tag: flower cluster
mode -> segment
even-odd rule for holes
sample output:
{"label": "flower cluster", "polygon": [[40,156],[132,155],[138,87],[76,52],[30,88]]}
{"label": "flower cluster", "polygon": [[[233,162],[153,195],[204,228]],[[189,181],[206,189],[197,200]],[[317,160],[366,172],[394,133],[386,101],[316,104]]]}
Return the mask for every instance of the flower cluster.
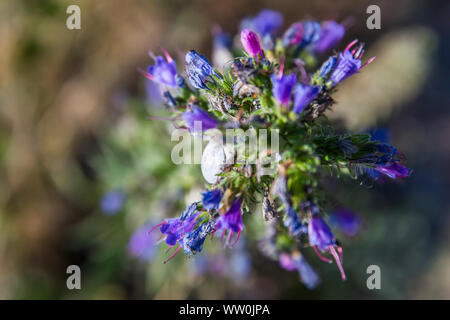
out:
{"label": "flower cluster", "polygon": [[[408,177],[412,171],[404,166],[405,156],[392,146],[372,138],[369,134],[336,134],[324,115],[333,103],[332,93],[345,79],[356,74],[373,61],[374,57],[363,61],[364,44],[355,39],[341,51],[328,57],[323,55],[333,48],[338,49],[345,34],[344,24],[334,21],[297,21],[281,33],[284,16],[271,10],[263,10],[258,15],[245,19],[241,25],[240,39],[243,50],[231,50],[229,36],[221,31],[215,32],[214,49],[221,52],[213,55],[216,62],[222,57],[232,57],[215,69],[206,57],[193,50],[186,52],[184,74],[179,72],[173,59],[164,49],[163,56],[154,57],[154,64],[141,73],[160,87],[175,126],[197,134],[213,129],[224,131],[228,128],[253,129],[262,128],[279,132],[279,149],[274,151],[268,146],[267,155],[260,156],[255,163],[228,163],[218,166],[217,179],[202,193],[202,201],[191,204],[176,218],[167,219],[152,228],[152,232],[159,228],[160,234],[173,252],[166,261],[170,260],[182,249],[187,256],[201,251],[208,235],[212,240],[216,232],[225,246],[234,247],[244,229],[245,216],[256,212],[259,202],[267,229],[267,237],[261,240],[261,250],[287,270],[297,270],[305,287],[314,288],[320,283],[320,278],[304,257],[303,250],[313,250],[320,260],[336,264],[342,279],[346,279],[343,264],[343,249],[327,222],[343,235],[354,236],[362,224],[361,219],[350,210],[340,205],[333,210],[321,185],[323,176],[336,170],[353,177],[369,177],[375,180],[383,176],[393,179]],[[270,174],[261,174],[268,156],[274,156],[276,160],[275,170]],[[236,146],[228,141],[222,146],[235,151]]]}

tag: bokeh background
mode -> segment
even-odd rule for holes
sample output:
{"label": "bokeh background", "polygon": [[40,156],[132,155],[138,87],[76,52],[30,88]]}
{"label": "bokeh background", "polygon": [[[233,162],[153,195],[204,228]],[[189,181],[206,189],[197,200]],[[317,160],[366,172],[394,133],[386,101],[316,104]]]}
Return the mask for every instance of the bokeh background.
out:
{"label": "bokeh background", "polygon": [[[270,1],[100,0],[8,0],[0,2],[0,299],[271,299],[450,299],[450,293],[450,187],[450,94],[448,83],[450,64],[450,3],[446,1],[404,0]],[[345,266],[349,280],[341,283],[335,265],[327,265],[316,259],[309,259],[324,280],[318,289],[310,291],[301,286],[296,273],[285,271],[258,252],[258,238],[262,236],[264,227],[259,213],[252,216],[240,245],[232,250],[223,250],[214,242],[206,244],[206,253],[187,260],[181,255],[163,266],[164,248],[152,246],[142,234],[160,219],[178,215],[188,201],[196,198],[203,186],[198,166],[174,166],[170,160],[171,143],[166,123],[145,120],[149,114],[165,114],[155,90],[135,69],[150,64],[147,52],[163,46],[181,62],[185,51],[194,48],[211,58],[213,44],[210,30],[216,25],[234,35],[242,18],[256,13],[264,7],[278,10],[285,15],[284,27],[297,20],[309,18],[341,20],[352,17],[344,43],[356,37],[366,42],[369,56],[376,55],[377,59],[364,72],[345,81],[336,96],[337,103],[329,118],[343,121],[349,129],[359,133],[377,129],[409,157],[407,165],[415,170],[411,177],[396,183],[362,184],[349,179],[331,180],[327,187],[336,199],[361,215],[365,226],[354,238],[341,237],[345,250]],[[82,274],[82,290],[68,290],[66,286],[66,267],[79,264]],[[382,30],[366,29],[366,7],[371,4],[380,5]],[[66,29],[66,7],[75,3],[81,7],[81,30]],[[381,266],[382,290],[368,290],[366,268],[371,264]]]}

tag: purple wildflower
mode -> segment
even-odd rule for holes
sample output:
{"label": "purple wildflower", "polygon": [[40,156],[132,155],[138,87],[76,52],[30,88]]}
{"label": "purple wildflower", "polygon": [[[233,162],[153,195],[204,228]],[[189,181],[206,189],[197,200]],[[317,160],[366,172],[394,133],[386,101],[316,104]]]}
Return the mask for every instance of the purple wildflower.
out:
{"label": "purple wildflower", "polygon": [[185,121],[186,125],[189,129],[190,132],[204,131],[218,127],[218,121],[212,117],[207,112],[196,106],[194,106],[191,110],[185,111],[182,115],[183,120]]}
{"label": "purple wildflower", "polygon": [[364,53],[364,44],[361,44],[356,48],[351,51],[350,50],[359,40],[354,40],[345,48],[344,52],[340,53],[339,57],[336,64],[335,68],[331,74],[330,79],[333,86],[339,83],[350,76],[356,73],[375,59],[375,57],[370,58],[363,66],[360,58],[361,58]]}
{"label": "purple wildflower", "polygon": [[294,90],[294,97],[293,110],[296,114],[300,114],[305,108],[309,104],[318,96],[320,89],[318,86],[312,86],[301,84],[297,84]]}
{"label": "purple wildflower", "polygon": [[273,95],[275,99],[279,104],[284,106],[288,109],[290,103],[291,95],[292,90],[295,85],[297,80],[295,74],[276,76],[275,74],[271,76],[272,85],[272,89]]}
{"label": "purple wildflower", "polygon": [[110,191],[103,195],[100,205],[102,211],[107,215],[113,215],[120,211],[123,207],[123,206],[125,199],[125,195],[122,191],[118,190],[112,190],[114,191]]}
{"label": "purple wildflower", "polygon": [[244,227],[242,220],[241,203],[241,199],[236,199],[232,204],[229,209],[225,214],[220,216],[217,221],[213,234],[218,230],[222,230],[222,234],[221,239],[225,238],[225,234],[228,230],[228,237],[225,244],[229,244],[232,238],[233,234],[237,232],[238,234],[236,239],[232,246],[236,244],[239,238]]}
{"label": "purple wildflower", "polygon": [[179,251],[183,246],[183,238],[186,234],[191,232],[195,226],[198,215],[197,207],[197,203],[193,203],[183,212],[179,218],[175,218],[167,219],[153,227],[149,232],[150,233],[154,230],[159,227],[162,234],[166,236],[165,242],[169,245],[170,248],[174,247],[178,243],[180,243],[178,247],[169,258],[165,260],[164,264],[165,263],[173,258]]}
{"label": "purple wildflower", "polygon": [[291,46],[300,44],[302,42],[303,36],[303,24],[299,22],[296,22],[291,25],[286,31],[283,36],[283,46],[288,47],[286,46]]}
{"label": "purple wildflower", "polygon": [[208,221],[198,226],[196,229],[186,232],[183,237],[182,244],[185,254],[194,254],[199,252],[202,250],[203,244],[206,238],[211,232],[214,228],[214,221]]}
{"label": "purple wildflower", "polygon": [[178,75],[177,73],[175,61],[172,58],[164,49],[163,52],[165,57],[159,56],[155,57],[155,64],[151,65],[147,68],[147,72],[141,71],[141,73],[149,79],[163,85],[166,85],[172,87],[178,87],[177,80]]}
{"label": "purple wildflower", "polygon": [[259,59],[264,57],[264,54],[261,48],[260,41],[259,43],[258,35],[252,31],[248,29],[244,29],[241,33],[241,42],[245,51],[251,56],[255,58],[256,61],[260,60]]}
{"label": "purple wildflower", "polygon": [[247,28],[252,30],[256,32],[263,37],[268,34],[273,35],[277,32],[283,23],[283,18],[282,14],[276,11],[267,9],[263,9],[254,17],[245,19],[242,23],[242,29]]}
{"label": "purple wildflower", "polygon": [[374,165],[376,166],[374,170],[387,176],[393,179],[400,178],[404,178],[410,176],[411,170],[397,162],[393,162],[383,166],[384,165]]}
{"label": "purple wildflower", "polygon": [[203,199],[202,198],[203,207],[208,210],[218,210],[221,200],[223,196],[223,192],[219,189],[214,189],[216,190],[206,191],[202,193]]}
{"label": "purple wildflower", "polygon": [[325,77],[332,71],[335,66],[337,62],[337,58],[333,56],[331,56],[323,63],[319,71],[319,77],[323,78],[324,77]]}
{"label": "purple wildflower", "polygon": [[356,235],[360,229],[362,225],[362,220],[357,214],[353,212],[348,209],[342,208],[337,208],[330,213],[330,224],[335,228],[348,236],[352,237]]}
{"label": "purple wildflower", "polygon": [[319,40],[321,29],[320,23],[316,21],[307,21],[302,23],[303,25],[303,37],[301,45],[303,47],[314,44]]}
{"label": "purple wildflower", "polygon": [[332,48],[344,37],[345,33],[345,27],[342,25],[334,21],[328,21],[323,24],[321,29],[319,38],[315,46],[315,50],[320,53],[322,53]]}
{"label": "purple wildflower", "polygon": [[306,231],[305,227],[302,223],[300,218],[296,211],[291,207],[290,206],[287,210],[284,220],[284,224],[285,226],[293,236],[299,237],[302,233]]}
{"label": "purple wildflower", "polygon": [[[323,219],[317,215],[313,215],[309,222],[308,228],[309,242],[313,247],[317,255],[324,261],[331,263],[331,260],[326,258],[321,255],[320,251],[326,251],[330,252],[333,256],[340,271],[342,279],[345,280],[346,278],[345,273],[342,266],[342,248],[336,244],[336,239],[334,235],[329,227]],[[335,251],[337,247],[339,254]]]}

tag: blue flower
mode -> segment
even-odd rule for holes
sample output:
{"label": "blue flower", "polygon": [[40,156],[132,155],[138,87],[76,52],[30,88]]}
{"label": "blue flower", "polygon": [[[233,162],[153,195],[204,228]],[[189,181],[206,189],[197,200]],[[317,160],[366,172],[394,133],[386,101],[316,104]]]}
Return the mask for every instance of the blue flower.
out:
{"label": "blue flower", "polygon": [[296,211],[291,207],[288,207],[284,220],[284,224],[285,226],[293,236],[299,237],[302,233],[306,232],[306,228],[302,223],[300,218]]}
{"label": "blue flower", "polygon": [[206,191],[202,193],[203,199],[202,198],[203,207],[208,210],[218,210],[221,200],[223,196],[223,192],[219,189],[214,189],[216,190]]}
{"label": "blue flower", "polygon": [[316,52],[322,53],[332,48],[344,37],[345,33],[345,27],[342,25],[334,21],[325,22],[321,29],[319,37],[314,47]]}
{"label": "blue flower", "polygon": [[329,218],[331,226],[345,234],[351,237],[356,235],[362,226],[362,222],[360,217],[355,213],[347,209],[343,208],[335,208],[330,214],[330,218]]}
{"label": "blue flower", "polygon": [[401,164],[397,162],[393,162],[385,165],[378,165],[373,169],[376,171],[389,177],[390,178],[394,179],[399,178],[404,178],[410,176],[411,172],[411,170]]}
{"label": "blue flower", "polygon": [[207,236],[213,231],[214,225],[214,221],[210,220],[202,224],[193,230],[189,232],[184,235],[182,243],[185,254],[193,254],[201,252],[204,242]]}
{"label": "blue flower", "polygon": [[263,9],[254,17],[245,19],[242,23],[242,29],[248,28],[256,32],[263,37],[269,34],[272,35],[276,34],[279,29],[283,23],[283,18],[282,14],[276,11],[267,9]]}
{"label": "blue flower", "polygon": [[[185,111],[182,115],[183,120],[185,121],[186,125],[191,132],[205,131],[211,129],[216,128],[219,122],[212,117],[207,112],[196,106],[194,106],[191,110]],[[198,125],[196,127],[196,121]]]}
{"label": "blue flower", "polygon": [[107,192],[107,193],[103,195],[100,205],[101,209],[105,214],[109,215],[113,215],[120,211],[123,207],[123,206],[125,199],[125,195],[122,191],[118,190],[114,190],[114,191]]}
{"label": "blue flower", "polygon": [[360,58],[361,58],[364,52],[364,46],[365,45],[361,44],[356,48],[351,51],[349,50],[359,41],[354,40],[347,46],[344,52],[340,53],[335,67],[329,79],[333,86],[339,83],[350,76],[356,73],[361,69],[373,61],[375,57],[370,58],[363,66]]}
{"label": "blue flower", "polygon": [[318,96],[320,89],[318,86],[312,86],[301,84],[297,84],[294,90],[294,97],[293,110],[296,114],[300,114],[305,108],[307,106]]}
{"label": "blue flower", "polygon": [[215,228],[213,232],[214,233],[217,231],[222,230],[222,234],[221,238],[223,239],[228,230],[228,237],[225,243],[229,244],[231,240],[234,233],[238,233],[237,237],[235,241],[232,246],[236,244],[244,227],[242,220],[241,203],[241,199],[235,199],[232,204],[228,210],[225,214],[220,216],[217,220]]}
{"label": "blue flower", "polygon": [[172,87],[177,87],[177,73],[175,61],[171,57],[164,49],[163,51],[165,57],[159,56],[155,57],[155,64],[148,67],[147,70],[155,82]]}
{"label": "blue flower", "polygon": [[300,44],[302,42],[303,36],[303,24],[299,22],[296,22],[291,25],[285,32],[283,36],[283,46],[288,47],[286,46],[291,46]]}
{"label": "blue flower", "polygon": [[271,77],[272,85],[272,89],[273,95],[275,99],[279,104],[288,108],[290,102],[292,90],[295,85],[297,80],[295,74],[276,76],[274,73]]}
{"label": "blue flower", "polygon": [[[322,256],[319,251],[325,251],[331,253],[334,258],[337,265],[340,271],[342,279],[345,280],[346,278],[345,273],[342,266],[342,248],[336,244],[336,239],[334,235],[329,227],[326,223],[318,214],[313,214],[309,222],[308,229],[309,242],[314,249],[319,258],[331,264],[331,260],[328,259]],[[336,251],[336,247],[339,250],[339,256]]]}
{"label": "blue flower", "polygon": [[323,63],[319,71],[319,77],[323,78],[327,76],[333,69],[335,66],[337,62],[337,58],[333,56],[331,56]]}
{"label": "blue flower", "polygon": [[307,21],[302,23],[303,25],[303,37],[300,46],[303,47],[314,44],[319,40],[321,31],[321,27],[319,22],[315,21]]}
{"label": "blue flower", "polygon": [[185,57],[186,64],[186,70],[188,78],[190,82],[195,88],[200,89],[208,89],[205,83],[206,79],[211,77],[213,75],[220,77],[218,73],[214,69],[209,62],[203,55],[199,55],[195,50],[192,50],[187,53]]}

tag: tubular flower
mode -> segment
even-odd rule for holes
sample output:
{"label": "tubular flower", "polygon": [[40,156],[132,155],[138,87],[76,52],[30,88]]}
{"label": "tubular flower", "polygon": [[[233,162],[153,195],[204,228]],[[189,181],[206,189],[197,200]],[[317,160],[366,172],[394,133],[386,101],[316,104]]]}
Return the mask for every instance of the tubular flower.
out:
{"label": "tubular flower", "polygon": [[305,108],[307,106],[318,96],[320,89],[318,86],[312,86],[300,84],[297,84],[294,90],[294,97],[293,110],[296,114],[300,114]]}
{"label": "tubular flower", "polygon": [[334,21],[328,21],[323,24],[320,33],[319,38],[315,46],[315,50],[320,53],[327,51],[332,48],[344,37],[345,33],[345,27],[342,25]]}
{"label": "tubular flower", "polygon": [[186,70],[188,79],[193,86],[198,89],[209,89],[206,85],[206,79],[214,75],[220,78],[220,76],[214,69],[209,62],[203,55],[199,55],[195,50],[192,50],[187,53],[185,57],[186,65]]}
{"label": "tubular flower", "polygon": [[185,121],[186,125],[191,132],[196,132],[209,130],[217,127],[219,122],[210,116],[207,112],[196,106],[194,106],[191,110],[185,111],[182,115],[183,120]]}
{"label": "tubular flower", "polygon": [[202,193],[203,198],[202,201],[203,207],[208,210],[218,210],[221,201],[223,196],[223,192],[219,189],[214,189],[216,190],[206,191]]}
{"label": "tubular flower", "polygon": [[363,66],[361,58],[364,53],[364,44],[360,44],[359,46],[354,49],[350,51],[350,50],[359,40],[354,40],[345,48],[344,52],[340,53],[335,67],[329,79],[332,85],[333,86],[339,83],[350,76],[356,73],[375,59],[375,57],[370,58]]}
{"label": "tubular flower", "polygon": [[178,87],[179,85],[180,77],[177,73],[175,61],[172,58],[164,49],[163,52],[166,57],[158,56],[154,58],[156,64],[151,65],[147,68],[147,72],[141,71],[141,73],[149,79],[158,83],[164,85],[171,87]]}
{"label": "tubular flower", "polygon": [[281,105],[288,108],[290,103],[292,91],[296,83],[297,79],[295,73],[290,75],[283,75],[279,76],[273,75],[271,77],[272,85],[272,89],[273,95],[276,101]]}
{"label": "tubular flower", "polygon": [[303,22],[303,37],[301,45],[302,47],[306,47],[306,46],[315,44],[319,39],[320,38],[321,28],[320,24],[316,21],[305,21],[307,22]]}
{"label": "tubular flower", "polygon": [[245,51],[257,61],[261,58],[263,58],[264,54],[261,48],[260,41],[259,43],[258,35],[252,31],[248,29],[244,29],[241,33],[241,42]]}
{"label": "tubular flower", "polygon": [[[335,237],[329,227],[324,220],[317,215],[313,215],[309,221],[308,230],[309,242],[313,247],[320,259],[330,263],[332,261],[324,257],[320,254],[319,250],[323,252],[324,251],[330,252],[333,256],[340,271],[342,279],[345,280],[346,278],[345,273],[342,266],[342,251],[341,247],[337,246]],[[336,247],[339,252],[339,256],[336,251]]]}
{"label": "tubular flower", "polygon": [[291,25],[286,31],[283,36],[283,46],[288,47],[286,46],[291,46],[300,44],[302,42],[303,36],[303,24],[299,22],[296,22]]}
{"label": "tubular flower", "polygon": [[340,231],[346,235],[351,237],[356,235],[362,226],[362,222],[361,218],[357,214],[353,212],[348,209],[342,208],[337,208],[330,213],[330,222],[331,226]]}
{"label": "tubular flower", "polygon": [[230,244],[233,234],[237,232],[237,237],[232,246],[234,246],[238,241],[244,226],[242,220],[241,203],[241,199],[236,199],[225,214],[220,216],[217,220],[213,233],[219,230],[223,230],[222,231],[221,239],[224,239],[226,233],[228,230],[228,237],[225,244]]}
{"label": "tubular flower", "polygon": [[397,162],[393,162],[386,165],[376,165],[375,169],[374,170],[387,176],[390,178],[394,179],[399,178],[404,178],[410,176],[411,170],[401,164]]}

